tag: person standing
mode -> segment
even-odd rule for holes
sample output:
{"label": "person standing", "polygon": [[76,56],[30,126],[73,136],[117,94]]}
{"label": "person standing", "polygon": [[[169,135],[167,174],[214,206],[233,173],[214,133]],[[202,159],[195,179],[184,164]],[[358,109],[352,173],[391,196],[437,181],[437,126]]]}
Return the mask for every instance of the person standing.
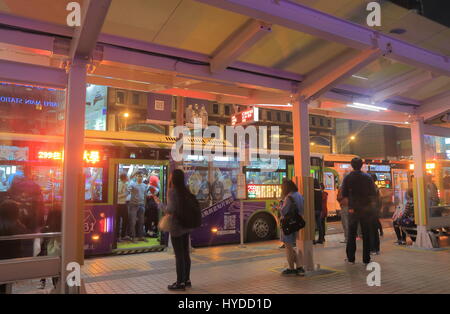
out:
{"label": "person standing", "polygon": [[159,193],[159,178],[155,176],[151,176],[149,180],[149,185],[146,194],[146,200],[145,223],[145,231],[147,235],[154,238],[158,238],[158,228],[157,228],[159,221],[159,208],[160,204]]}
{"label": "person standing", "polygon": [[340,216],[343,229],[344,233],[344,240],[340,242],[342,243],[347,243],[348,241],[348,223],[349,219],[348,206],[348,198],[344,198],[342,195],[342,185],[341,187],[338,191],[337,200],[339,202],[341,210],[340,211]]}
{"label": "person standing", "polygon": [[342,197],[348,198],[349,204],[349,225],[347,246],[346,247],[347,261],[353,264],[355,263],[356,241],[358,222],[361,226],[363,241],[363,263],[366,264],[370,263],[370,213],[373,200],[376,195],[375,185],[370,175],[361,171],[363,165],[363,161],[360,158],[356,157],[352,159],[351,163],[353,170],[350,174],[345,177],[343,181],[342,192]]}
{"label": "person standing", "polygon": [[[382,235],[382,229],[381,224],[379,219],[382,205],[380,194],[378,187],[375,185],[376,194],[372,203],[373,204],[370,221],[370,234],[371,252],[378,255],[380,251],[380,235]],[[378,179],[376,174],[372,173],[371,176],[375,184]],[[379,232],[380,229],[380,234]]]}
{"label": "person standing", "polygon": [[177,281],[167,287],[170,290],[185,290],[186,287],[193,287],[190,278],[191,263],[189,242],[191,229],[187,229],[183,227],[183,223],[180,221],[181,213],[185,208],[186,200],[191,194],[185,184],[185,176],[183,170],[176,169],[172,174],[169,187],[168,200],[166,210],[167,214],[171,215],[170,234],[176,261],[176,265]]}
{"label": "person standing", "polygon": [[118,186],[117,210],[116,219],[116,235],[119,243],[127,238],[128,232],[127,234],[128,222],[128,203],[130,198],[130,194],[128,190],[128,177],[126,173],[122,173],[120,176]]}
{"label": "person standing", "polygon": [[323,192],[320,186],[318,179],[314,179],[314,201],[315,215],[316,231],[317,229],[319,235],[319,239],[313,241],[313,244],[322,244],[324,241],[324,225],[322,222],[322,217],[321,219],[323,206]]}
{"label": "person standing", "polygon": [[327,205],[328,199],[328,194],[325,190],[325,186],[322,182],[320,185],[322,192],[322,208],[321,219],[323,231],[323,242],[325,242],[326,228],[326,220],[328,216],[328,209]]}
{"label": "person standing", "polygon": [[[298,275],[303,276],[305,275],[305,271],[303,267],[303,256],[302,252],[300,248],[295,248],[298,235],[298,231],[288,235],[282,234],[282,240],[285,245],[288,264],[290,267],[282,272],[283,275]],[[281,216],[285,217],[289,212],[294,202],[297,210],[297,214],[304,216],[304,201],[302,195],[298,191],[297,186],[290,180],[284,180],[282,184],[282,194],[283,204],[281,208]]]}
{"label": "person standing", "polygon": [[147,185],[143,181],[143,173],[139,171],[135,174],[136,178],[136,182],[129,183],[128,189],[130,196],[129,209],[128,213],[129,225],[129,229],[128,231],[132,239],[133,244],[137,242],[136,240],[147,242],[144,236],[144,230],[145,198],[145,194],[147,189]]}

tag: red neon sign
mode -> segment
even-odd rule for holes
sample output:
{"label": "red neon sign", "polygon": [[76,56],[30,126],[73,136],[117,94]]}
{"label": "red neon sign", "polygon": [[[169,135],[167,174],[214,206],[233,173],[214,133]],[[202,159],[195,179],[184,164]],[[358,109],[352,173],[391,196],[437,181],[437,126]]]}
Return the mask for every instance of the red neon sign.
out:
{"label": "red neon sign", "polygon": [[[64,158],[64,151],[60,151],[52,152],[40,151],[42,152],[38,152],[38,159],[41,160],[49,160],[62,161]],[[83,160],[88,163],[94,164],[100,162],[100,152],[98,151],[84,151]]]}

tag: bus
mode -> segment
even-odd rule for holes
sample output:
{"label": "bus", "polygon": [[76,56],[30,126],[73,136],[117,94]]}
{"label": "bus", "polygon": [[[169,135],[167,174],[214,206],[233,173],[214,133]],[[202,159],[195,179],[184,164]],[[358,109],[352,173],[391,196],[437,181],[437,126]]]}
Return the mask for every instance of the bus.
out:
{"label": "bus", "polygon": [[[240,236],[239,203],[237,199],[237,183],[238,174],[244,171],[248,192],[244,205],[245,241],[267,240],[276,237],[278,228],[278,219],[276,210],[281,194],[281,185],[283,178],[290,177],[288,169],[293,169],[293,152],[281,152],[280,158],[269,162],[276,163],[276,172],[260,161],[255,161],[242,169],[234,156],[217,157],[212,161],[207,161],[200,155],[187,156],[182,165],[176,164],[171,157],[171,149],[177,139],[167,135],[129,132],[123,133],[87,130],[86,134],[84,158],[84,236],[85,240],[84,249],[86,256],[115,253],[120,254],[161,250],[165,247],[166,239],[159,237],[136,243],[118,242],[117,234],[116,214],[118,203],[117,193],[120,173],[130,176],[137,171],[144,173],[145,180],[154,179],[158,182],[161,201],[166,202],[169,172],[176,167],[181,167],[186,173],[187,184],[201,204],[203,220],[202,226],[192,234],[192,245],[199,246],[239,242]],[[0,134],[0,138],[9,138],[0,144],[3,155],[9,158],[0,158],[0,200],[8,197],[8,193],[15,176],[24,176],[39,186],[47,212],[50,208],[62,206],[62,184],[63,138],[59,136],[51,136],[7,133]],[[319,172],[321,162],[315,157],[311,157]],[[221,141],[223,146],[233,150],[225,141]],[[203,139],[203,145],[212,140]]]}

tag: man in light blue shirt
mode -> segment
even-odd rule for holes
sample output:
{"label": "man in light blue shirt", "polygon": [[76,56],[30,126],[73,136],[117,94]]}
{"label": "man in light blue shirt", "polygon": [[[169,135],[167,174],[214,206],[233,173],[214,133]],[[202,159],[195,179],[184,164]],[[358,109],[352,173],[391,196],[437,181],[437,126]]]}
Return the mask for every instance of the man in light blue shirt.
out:
{"label": "man in light blue shirt", "polygon": [[141,241],[147,242],[144,236],[144,231],[143,229],[145,220],[144,216],[145,212],[145,194],[147,187],[147,185],[143,183],[143,176],[142,172],[136,172],[136,182],[129,183],[128,190],[130,194],[129,209],[129,232],[133,243],[136,243],[136,236],[140,242]]}

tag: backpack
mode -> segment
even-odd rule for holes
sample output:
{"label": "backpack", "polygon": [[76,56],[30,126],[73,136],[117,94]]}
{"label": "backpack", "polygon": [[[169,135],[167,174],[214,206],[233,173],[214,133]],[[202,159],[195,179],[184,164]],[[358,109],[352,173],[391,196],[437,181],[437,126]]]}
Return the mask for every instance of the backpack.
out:
{"label": "backpack", "polygon": [[298,231],[303,228],[304,228],[306,224],[304,220],[301,215],[298,214],[297,209],[297,205],[294,200],[290,195],[289,198],[291,201],[290,207],[288,212],[281,220],[281,226],[285,235],[288,235]]}
{"label": "backpack", "polygon": [[183,202],[180,202],[179,206],[179,210],[177,213],[177,218],[179,223],[183,228],[190,229],[194,229],[200,227],[202,221],[200,205],[196,197],[190,192],[186,192],[183,199]]}

